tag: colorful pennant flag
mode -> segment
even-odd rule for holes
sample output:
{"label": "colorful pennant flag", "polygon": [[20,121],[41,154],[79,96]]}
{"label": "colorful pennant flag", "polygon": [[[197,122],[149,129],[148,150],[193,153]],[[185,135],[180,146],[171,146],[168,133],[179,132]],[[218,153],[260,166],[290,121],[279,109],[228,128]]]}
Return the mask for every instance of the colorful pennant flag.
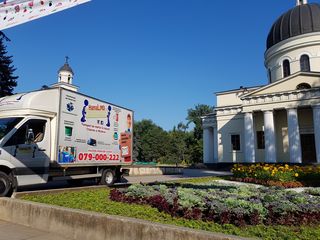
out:
{"label": "colorful pennant flag", "polygon": [[30,21],[52,14],[56,12],[64,10],[90,1],[91,0],[8,0],[0,3],[0,30],[8,28]]}

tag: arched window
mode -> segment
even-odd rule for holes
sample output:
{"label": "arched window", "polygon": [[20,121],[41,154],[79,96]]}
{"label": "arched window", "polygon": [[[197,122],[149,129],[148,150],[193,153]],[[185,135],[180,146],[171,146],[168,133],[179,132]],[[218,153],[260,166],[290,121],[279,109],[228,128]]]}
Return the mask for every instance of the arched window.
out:
{"label": "arched window", "polygon": [[271,74],[271,69],[269,67],[268,71],[268,75],[269,83],[273,82],[272,81]]}
{"label": "arched window", "polygon": [[283,76],[284,78],[289,76],[290,74],[290,64],[289,60],[284,60],[283,63]]}
{"label": "arched window", "polygon": [[305,54],[301,56],[300,59],[300,68],[302,72],[310,72],[310,65],[309,56]]}
{"label": "arched window", "polygon": [[301,84],[297,85],[296,89],[298,90],[309,89],[311,88],[310,84],[306,83],[299,83]]}

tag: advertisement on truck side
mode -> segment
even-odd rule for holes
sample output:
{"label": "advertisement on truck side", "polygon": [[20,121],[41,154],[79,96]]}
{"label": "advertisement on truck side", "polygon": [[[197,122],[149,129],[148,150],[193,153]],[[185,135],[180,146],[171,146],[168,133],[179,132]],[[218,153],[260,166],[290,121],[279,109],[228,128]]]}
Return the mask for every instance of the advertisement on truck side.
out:
{"label": "advertisement on truck side", "polygon": [[129,110],[107,103],[73,92],[62,90],[61,97],[58,149],[58,158],[57,160],[59,164],[95,164],[99,163],[104,164],[130,164],[132,161],[132,140],[133,112]]}

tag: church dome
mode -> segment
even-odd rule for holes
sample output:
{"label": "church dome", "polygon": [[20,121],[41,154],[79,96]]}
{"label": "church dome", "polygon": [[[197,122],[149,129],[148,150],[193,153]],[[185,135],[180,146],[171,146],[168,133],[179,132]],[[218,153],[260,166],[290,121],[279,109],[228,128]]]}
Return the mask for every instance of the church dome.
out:
{"label": "church dome", "polygon": [[280,42],[289,38],[309,33],[320,32],[320,5],[315,3],[308,4],[300,4],[293,8],[288,11],[278,18],[276,22],[273,25],[269,33],[266,44],[268,49]]}
{"label": "church dome", "polygon": [[70,73],[74,74],[73,70],[72,69],[67,62],[59,69],[59,72],[64,71],[70,72]]}

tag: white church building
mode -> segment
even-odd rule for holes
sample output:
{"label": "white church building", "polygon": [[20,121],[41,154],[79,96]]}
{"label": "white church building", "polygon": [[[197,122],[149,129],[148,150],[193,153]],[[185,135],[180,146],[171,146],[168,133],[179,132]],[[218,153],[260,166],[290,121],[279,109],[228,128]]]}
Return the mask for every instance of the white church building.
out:
{"label": "white church building", "polygon": [[320,5],[315,3],[307,3],[307,0],[297,0],[296,6],[280,16],[272,26],[267,39],[267,48],[265,54],[265,64],[268,74],[269,83],[259,87],[242,87],[238,89],[216,93],[217,103],[213,113],[203,117],[204,145],[204,164],[240,162],[252,163],[256,162],[281,163],[285,162],[292,163],[320,163]]}

